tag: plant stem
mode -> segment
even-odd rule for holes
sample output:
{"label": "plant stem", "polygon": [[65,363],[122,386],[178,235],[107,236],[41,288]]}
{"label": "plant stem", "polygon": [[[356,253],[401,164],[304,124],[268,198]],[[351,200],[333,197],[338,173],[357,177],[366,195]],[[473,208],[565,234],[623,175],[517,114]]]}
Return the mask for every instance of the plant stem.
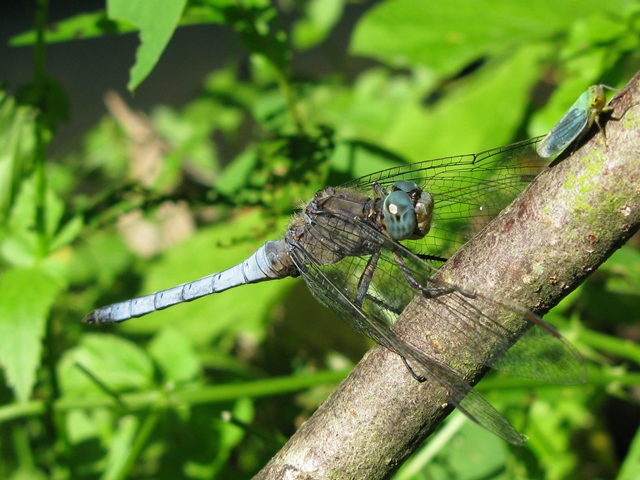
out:
{"label": "plant stem", "polygon": [[44,37],[49,5],[49,0],[37,0],[36,16],[35,20],[36,40],[34,51],[34,81],[36,96],[36,104],[41,109],[36,119],[36,144],[34,156],[35,201],[36,213],[36,228],[39,240],[39,253],[41,257],[46,256],[48,249],[48,242],[46,228],[46,192],[45,157],[46,143],[45,138],[47,127],[45,123],[46,97],[47,80],[45,70],[45,41]]}

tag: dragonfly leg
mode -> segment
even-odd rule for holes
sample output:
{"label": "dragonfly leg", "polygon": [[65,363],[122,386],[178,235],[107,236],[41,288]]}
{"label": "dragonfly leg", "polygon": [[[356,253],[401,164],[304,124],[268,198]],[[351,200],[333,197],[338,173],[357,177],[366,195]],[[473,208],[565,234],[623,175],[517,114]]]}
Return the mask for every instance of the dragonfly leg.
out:
{"label": "dragonfly leg", "polygon": [[[438,256],[434,255],[422,254],[416,254],[419,258],[425,261],[437,262],[441,262],[442,264],[446,263],[447,260],[448,262],[448,258]],[[528,181],[530,181],[535,177],[531,175],[531,180]],[[525,181],[527,180],[522,180]]]}
{"label": "dragonfly leg", "polygon": [[435,298],[453,293],[458,293],[468,298],[476,298],[476,291],[468,291],[454,285],[449,285],[446,287],[423,286],[419,281],[415,279],[403,258],[396,252],[394,252],[394,257],[410,286],[416,290],[420,291],[426,298]]}
{"label": "dragonfly leg", "polygon": [[[373,274],[380,256],[381,252],[379,251],[371,255],[368,261],[362,276],[359,281],[355,304],[359,307],[361,307],[365,298],[366,298],[381,307],[399,314],[401,312],[396,312],[393,308],[385,304],[378,299],[368,294],[367,292],[372,280]],[[412,377],[421,383],[426,381],[426,377],[417,374],[409,364],[405,356],[399,355]]]}
{"label": "dragonfly leg", "polygon": [[400,356],[405,366],[413,378],[419,382],[422,383],[426,381],[426,377],[423,376],[416,373],[409,364],[407,360],[404,356]]}
{"label": "dragonfly leg", "polygon": [[362,307],[363,302],[365,297],[367,297],[367,292],[371,283],[376,266],[381,254],[380,249],[378,251],[372,254],[368,261],[362,276],[361,277],[358,284],[358,289],[355,301],[356,306]]}
{"label": "dragonfly leg", "polygon": [[388,311],[396,315],[400,315],[402,312],[399,310],[385,303],[381,300],[371,295],[367,294],[366,293],[365,298],[368,300],[379,307]]}

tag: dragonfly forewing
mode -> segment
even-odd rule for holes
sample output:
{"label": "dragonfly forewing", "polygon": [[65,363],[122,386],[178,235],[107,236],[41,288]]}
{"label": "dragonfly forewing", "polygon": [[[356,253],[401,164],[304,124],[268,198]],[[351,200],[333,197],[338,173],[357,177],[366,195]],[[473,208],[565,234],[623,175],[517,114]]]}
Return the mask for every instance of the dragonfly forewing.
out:
{"label": "dragonfly forewing", "polygon": [[[414,373],[445,389],[448,401],[459,409],[472,420],[494,434],[515,445],[523,445],[525,439],[494,407],[475,391],[470,386],[457,372],[399,337],[390,327],[389,320],[397,315],[392,309],[368,298],[365,303],[369,305],[367,312],[353,301],[352,296],[344,287],[335,265],[320,265],[312,255],[299,245],[293,244],[290,247],[291,255],[306,283],[315,297],[333,310],[356,330],[367,335],[381,345],[401,356],[409,362]],[[387,317],[388,312],[392,317]]]}
{"label": "dragonfly forewing", "polygon": [[[447,389],[451,402],[465,409],[460,402],[472,390],[458,374],[447,366],[454,353],[456,363],[476,363],[500,369],[529,378],[561,383],[578,383],[584,380],[585,370],[581,357],[551,326],[523,308],[467,290],[439,279],[436,269],[375,227],[352,213],[338,210],[328,212],[312,201],[305,211],[306,234],[297,238],[313,238],[316,245],[322,245],[322,250],[336,248],[333,254],[323,254],[337,260],[330,263],[320,261],[313,248],[291,236],[286,237],[291,257],[314,295],[356,329],[408,360],[414,372],[439,383]],[[408,306],[422,306],[427,313],[430,306],[436,304],[445,308],[447,314],[428,319],[422,332],[423,350],[397,337],[392,326]],[[513,435],[513,427],[497,432],[507,420],[497,420],[493,408],[489,411],[479,395],[471,395],[467,401],[471,406],[466,409],[472,419],[502,437],[517,444],[521,439]],[[358,250],[363,245],[369,246],[355,257],[343,253]]]}
{"label": "dragonfly forewing", "polygon": [[[310,229],[316,232],[314,237],[341,238],[342,250],[356,248],[345,244],[349,238],[356,242],[365,241],[377,255],[346,257],[332,265],[322,265],[309,255],[309,259],[332,286],[339,286],[342,295],[363,312],[365,316],[390,327],[416,296],[420,308],[427,309],[429,303],[443,304],[450,314],[437,319],[437,328],[427,328],[424,333],[427,342],[442,347],[446,353],[459,350],[455,344],[447,346],[444,339],[451,333],[464,336],[466,348],[459,352],[458,360],[482,364],[524,377],[566,384],[583,382],[585,375],[584,364],[580,355],[554,328],[524,308],[506,301],[495,299],[442,280],[437,274],[438,270],[417,256],[401,244],[390,239],[373,227],[346,216],[339,223],[350,225],[349,230],[359,232],[357,236],[345,236],[329,229],[325,223],[310,222]],[[438,338],[435,332],[445,332],[444,338]],[[440,360],[439,352],[434,350],[431,354]],[[362,292],[363,282],[368,286],[366,292]],[[354,326],[361,331],[368,330],[360,326]],[[300,270],[300,261],[293,257]],[[365,282],[361,279],[366,275],[370,276]],[[535,327],[532,333],[527,327]]]}
{"label": "dragonfly forewing", "polygon": [[414,253],[448,258],[481,229],[520,194],[537,174],[548,165],[548,161],[540,157],[536,151],[537,144],[542,140],[542,136],[479,153],[429,160],[395,167],[364,176],[347,183],[343,187],[369,193],[374,183],[387,187],[398,181],[414,181],[425,191],[432,195],[435,205],[430,233],[422,239],[406,243]]}

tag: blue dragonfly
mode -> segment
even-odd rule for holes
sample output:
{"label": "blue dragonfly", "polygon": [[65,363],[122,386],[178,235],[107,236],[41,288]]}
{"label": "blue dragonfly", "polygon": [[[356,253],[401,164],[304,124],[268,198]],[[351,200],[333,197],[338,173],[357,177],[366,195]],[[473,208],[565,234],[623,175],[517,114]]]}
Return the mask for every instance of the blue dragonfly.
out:
{"label": "blue dragonfly", "polygon": [[[83,321],[90,324],[113,324],[238,286],[289,277],[301,276],[317,299],[330,308],[355,329],[399,355],[416,380],[430,379],[447,389],[450,401],[471,419],[493,433],[515,445],[522,445],[525,438],[434,351],[423,351],[395,333],[393,325],[411,300],[420,294],[426,301],[442,302],[451,312],[448,329],[463,329],[472,341],[464,356],[471,361],[525,377],[564,384],[580,383],[585,379],[585,368],[579,353],[552,327],[531,312],[505,301],[499,301],[433,277],[443,262],[519,194],[536,175],[545,168],[546,163],[535,151],[542,136],[480,153],[435,159],[386,169],[351,181],[339,187],[321,189],[292,222],[283,239],[267,242],[243,262],[224,271],[165,290],[100,308],[88,314]],[[519,316],[533,326],[523,335],[496,316],[485,314],[479,304],[492,306],[491,310]],[[495,347],[493,355],[486,356],[487,341]]]}

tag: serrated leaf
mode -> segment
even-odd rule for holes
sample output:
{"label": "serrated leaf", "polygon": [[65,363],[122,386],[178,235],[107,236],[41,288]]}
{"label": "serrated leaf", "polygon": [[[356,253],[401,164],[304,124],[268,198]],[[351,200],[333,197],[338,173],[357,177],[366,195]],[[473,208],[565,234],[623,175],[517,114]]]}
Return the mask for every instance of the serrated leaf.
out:
{"label": "serrated leaf", "polygon": [[107,10],[109,18],[115,20],[123,20],[139,27],[141,43],[137,51],[135,64],[130,73],[130,79],[128,85],[128,89],[133,92],[149,74],[155,66],[177,27],[187,0],[164,0],[160,8],[156,2],[145,0],[107,0]]}
{"label": "serrated leaf", "polygon": [[8,216],[10,209],[19,189],[21,176],[29,169],[30,156],[35,146],[34,114],[30,108],[16,105],[15,100],[0,89],[0,222],[4,221]]}
{"label": "serrated leaf", "polygon": [[[40,260],[75,238],[82,226],[81,219],[77,217],[66,225],[58,232],[58,228],[65,213],[65,205],[51,189],[47,189],[45,193],[44,215],[44,232],[38,232],[37,215],[37,204],[36,183],[32,177],[22,181],[20,189],[11,209],[5,237],[0,244],[0,251],[6,262],[12,265],[25,267],[36,264]],[[46,248],[42,248],[44,237]]]}
{"label": "serrated leaf", "polygon": [[41,341],[45,334],[47,318],[54,300],[61,288],[60,284],[48,276],[46,272],[39,268],[14,268],[3,273],[0,279],[0,362],[5,372],[7,382],[20,402],[29,401],[36,379],[36,372],[40,364],[42,348]]}

